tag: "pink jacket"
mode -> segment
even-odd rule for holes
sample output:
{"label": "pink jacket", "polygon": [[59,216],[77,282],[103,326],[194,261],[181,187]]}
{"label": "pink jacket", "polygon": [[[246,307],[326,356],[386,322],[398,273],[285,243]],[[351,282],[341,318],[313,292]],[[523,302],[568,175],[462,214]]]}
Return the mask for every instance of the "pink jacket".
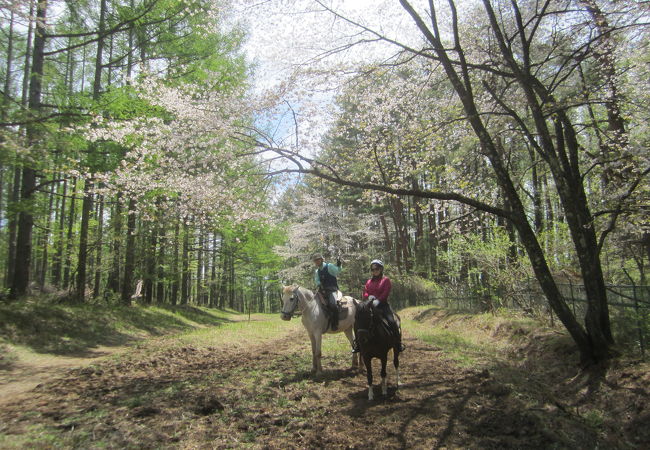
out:
{"label": "pink jacket", "polygon": [[384,302],[388,302],[388,297],[390,293],[392,285],[390,279],[384,276],[381,278],[370,278],[366,283],[364,288],[363,297],[364,300],[367,300],[370,295],[375,296],[379,301]]}

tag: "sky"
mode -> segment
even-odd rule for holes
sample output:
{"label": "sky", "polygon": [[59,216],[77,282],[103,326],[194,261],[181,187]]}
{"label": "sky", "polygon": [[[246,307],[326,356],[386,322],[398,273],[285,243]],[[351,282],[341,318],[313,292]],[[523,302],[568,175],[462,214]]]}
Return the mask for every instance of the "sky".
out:
{"label": "sky", "polygon": [[[351,39],[358,39],[359,29],[326,10],[314,0],[234,0],[234,9],[230,18],[235,23],[243,24],[248,36],[244,48],[248,61],[254,66],[253,87],[254,92],[261,94],[267,90],[284,90],[283,100],[274,117],[258,118],[258,126],[262,126],[272,134],[279,145],[295,145],[298,140],[302,151],[312,157],[317,151],[322,137],[332,122],[335,96],[340,92],[343,79],[339,76],[324,76],[335,68],[341,70],[391,56],[397,51],[394,46],[373,44],[346,48],[333,53],[327,53],[332,49],[340,49],[348,44]],[[404,29],[404,21],[410,24],[396,0],[329,0],[322,3],[344,16],[363,24],[393,35]],[[291,78],[300,72],[300,78]]]}

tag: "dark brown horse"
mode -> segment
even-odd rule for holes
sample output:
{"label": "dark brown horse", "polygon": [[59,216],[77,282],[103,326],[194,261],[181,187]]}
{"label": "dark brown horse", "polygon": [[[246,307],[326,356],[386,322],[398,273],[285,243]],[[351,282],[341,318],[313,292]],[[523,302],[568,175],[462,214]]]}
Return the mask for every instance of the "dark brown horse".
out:
{"label": "dark brown horse", "polygon": [[[397,381],[396,385],[399,386],[399,339],[384,318],[382,312],[378,309],[374,307],[372,301],[368,301],[360,304],[357,310],[354,326],[355,335],[365,367],[366,367],[368,386],[368,400],[374,400],[373,389],[373,378],[371,362],[372,358],[377,358],[381,360],[382,394],[387,395],[386,367],[389,350],[393,349],[393,363],[396,370],[397,377]],[[399,317],[396,318],[399,325]]]}

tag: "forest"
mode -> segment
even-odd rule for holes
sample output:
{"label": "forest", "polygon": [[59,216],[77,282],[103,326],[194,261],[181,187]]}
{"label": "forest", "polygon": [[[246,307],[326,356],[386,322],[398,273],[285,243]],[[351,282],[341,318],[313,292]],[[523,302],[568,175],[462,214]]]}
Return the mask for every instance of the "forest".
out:
{"label": "forest", "polygon": [[[561,323],[573,339],[585,365],[642,346],[650,334],[650,302],[647,273],[650,257],[649,174],[650,51],[648,2],[587,0],[427,2],[394,1],[347,11],[345,2],[271,2],[256,13],[250,3],[201,0],[8,0],[0,3],[2,105],[0,123],[0,298],[9,303],[39,295],[61,303],[97,305],[192,305],[248,312],[278,312],[281,284],[301,283],[311,288],[311,253],[343,258],[342,290],[358,298],[372,259],[381,258],[395,283],[394,303],[399,306],[468,300],[477,310],[494,312],[511,308]],[[262,16],[270,19],[263,30],[269,39],[286,34],[267,55],[293,69],[275,84],[257,87],[265,67],[247,57],[246,49]],[[298,13],[304,20],[289,32],[286,25]]]}
{"label": "forest", "polygon": [[[650,445],[647,360],[650,343],[650,2],[639,0],[79,0],[0,0],[0,423],[0,447],[127,448],[291,448],[376,448],[376,443],[355,437],[372,435],[378,422],[387,448],[643,448]],[[342,365],[349,355],[348,342],[338,337],[324,340],[324,378],[310,378],[308,345],[299,322],[280,322],[284,285],[314,289],[312,254],[343,263],[338,285],[345,294],[360,299],[372,260],[381,259],[393,284],[389,302],[403,315],[405,387],[392,386],[374,409],[368,407],[365,390]]]}

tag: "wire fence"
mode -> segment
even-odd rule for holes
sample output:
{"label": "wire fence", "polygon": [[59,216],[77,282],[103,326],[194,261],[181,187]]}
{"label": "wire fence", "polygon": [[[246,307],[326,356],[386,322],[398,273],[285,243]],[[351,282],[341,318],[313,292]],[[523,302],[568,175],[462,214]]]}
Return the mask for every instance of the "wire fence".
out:
{"label": "wire fence", "polygon": [[[495,312],[502,308],[521,311],[528,315],[547,320],[554,326],[559,320],[552,311],[537,281],[533,279],[529,279],[507,289],[471,289],[466,286],[456,286],[434,289],[427,286],[408,283],[394,283],[391,302],[397,310],[409,306],[434,305],[457,311],[478,312]],[[612,333],[616,342],[622,348],[645,359],[650,343],[650,286],[624,285],[606,285]],[[585,316],[588,304],[585,288],[583,284],[563,283],[557,285],[567,304],[579,320]]]}

